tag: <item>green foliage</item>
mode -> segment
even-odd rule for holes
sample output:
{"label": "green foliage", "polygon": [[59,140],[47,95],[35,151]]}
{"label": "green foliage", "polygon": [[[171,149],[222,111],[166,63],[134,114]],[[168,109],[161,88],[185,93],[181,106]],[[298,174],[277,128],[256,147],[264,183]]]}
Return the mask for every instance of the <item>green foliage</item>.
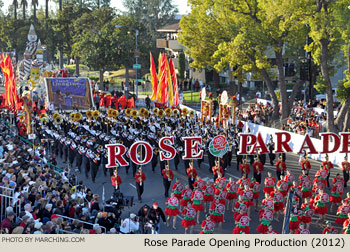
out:
{"label": "green foliage", "polygon": [[314,87],[318,92],[322,94],[326,92],[327,85],[325,80],[322,76],[318,75],[320,76],[317,76],[316,83],[314,86]]}
{"label": "green foliage", "polygon": [[337,98],[343,102],[344,101],[350,96],[350,87],[348,83],[346,86],[346,81],[344,80],[342,80],[338,82],[337,89]]}

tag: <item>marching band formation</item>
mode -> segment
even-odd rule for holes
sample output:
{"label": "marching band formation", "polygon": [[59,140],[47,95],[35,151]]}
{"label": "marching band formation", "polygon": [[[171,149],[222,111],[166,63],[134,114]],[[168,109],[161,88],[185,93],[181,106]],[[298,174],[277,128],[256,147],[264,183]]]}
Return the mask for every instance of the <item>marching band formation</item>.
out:
{"label": "marching band formation", "polygon": [[[343,178],[338,173],[330,182],[330,176],[335,167],[326,157],[313,179],[309,175],[311,165],[306,153],[300,160],[301,176],[295,177],[286,165],[286,157],[284,153],[277,157],[273,152],[275,145],[272,139],[268,144],[269,154],[241,156],[237,154],[239,143],[238,133],[242,131],[243,126],[240,122],[237,127],[231,125],[226,129],[221,129],[211,124],[202,124],[193,111],[168,108],[164,110],[156,108],[150,111],[142,107],[139,111],[128,109],[119,111],[110,108],[107,112],[89,111],[83,114],[79,112],[63,115],[55,113],[49,115],[45,114],[36,117],[33,125],[46,150],[62,158],[71,169],[82,172],[94,182],[99,168],[103,169],[104,176],[110,176],[114,190],[119,190],[122,182],[117,169],[106,169],[107,157],[106,144],[120,143],[129,148],[136,141],[147,141],[153,148],[153,156],[151,166],[153,172],[159,162],[164,188],[164,196],[168,198],[166,211],[168,227],[172,216],[172,227],[176,229],[177,216],[182,215],[181,225],[192,234],[194,225],[201,225],[203,234],[213,233],[216,226],[220,231],[225,220],[230,217],[232,211],[235,223],[232,234],[250,234],[251,210],[259,211],[259,225],[256,231],[262,234],[278,233],[272,227],[273,221],[281,221],[280,216],[285,214],[289,191],[293,192],[289,225],[290,233],[307,234],[313,217],[318,217],[319,224],[324,224],[326,215],[330,210],[337,209],[337,218],[335,222],[340,228],[336,229],[328,221],[323,233],[340,232],[350,234],[350,194],[342,195],[349,179],[350,164],[346,158],[342,164]],[[202,147],[208,156],[209,170],[214,180],[204,180],[198,176],[193,160],[183,160],[188,180],[186,185],[182,184],[179,179],[175,178],[169,161],[160,161],[158,142],[163,136],[173,136],[177,152],[173,162],[175,171],[179,169],[184,147],[183,136],[203,136]],[[224,135],[230,144],[225,155],[218,159],[208,151],[209,142],[217,135]],[[125,167],[127,175],[131,166],[137,189],[138,199],[141,203],[146,176],[141,167],[129,161],[131,157],[125,156],[130,165]],[[230,165],[235,154],[237,162],[236,169],[241,171],[241,178],[236,181],[231,177],[225,177],[225,172]],[[267,158],[276,167],[276,177],[270,171],[262,182],[262,175]],[[204,159],[204,155],[202,159],[198,159],[196,165],[199,169]],[[205,212],[205,219],[200,223],[201,212]],[[142,156],[142,147],[138,154]]]}

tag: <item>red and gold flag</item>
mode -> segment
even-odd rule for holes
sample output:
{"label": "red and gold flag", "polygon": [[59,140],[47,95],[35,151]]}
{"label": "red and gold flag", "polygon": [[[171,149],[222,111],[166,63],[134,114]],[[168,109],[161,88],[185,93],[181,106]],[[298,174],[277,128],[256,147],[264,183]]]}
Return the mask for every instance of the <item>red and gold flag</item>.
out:
{"label": "red and gold flag", "polygon": [[150,54],[150,72],[152,80],[152,94],[151,99],[152,101],[156,100],[156,98],[158,87],[158,78],[154,61],[151,51]]}
{"label": "red and gold flag", "polygon": [[174,64],[172,59],[170,59],[169,62],[170,72],[172,77],[172,81],[174,96],[174,102],[172,106],[177,107],[179,104],[179,96],[178,85],[176,73]]}
{"label": "red and gold flag", "polygon": [[165,57],[166,65],[166,78],[168,95],[168,101],[170,106],[173,106],[174,101],[173,96],[173,87],[171,73],[169,65],[167,58],[168,57]]}
{"label": "red and gold flag", "polygon": [[157,102],[162,103],[166,103],[168,99],[167,87],[166,78],[167,80],[166,65],[166,57],[164,53],[162,54],[161,65],[159,62],[160,66],[158,76],[159,80],[157,94]]}

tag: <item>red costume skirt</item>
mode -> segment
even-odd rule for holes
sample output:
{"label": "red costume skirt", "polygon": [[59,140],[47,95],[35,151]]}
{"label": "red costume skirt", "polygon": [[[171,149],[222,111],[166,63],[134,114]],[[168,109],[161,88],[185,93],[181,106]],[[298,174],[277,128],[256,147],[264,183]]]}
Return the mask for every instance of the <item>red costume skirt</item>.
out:
{"label": "red costume skirt", "polygon": [[294,231],[294,230],[298,229],[300,222],[301,221],[289,221],[289,229]]}
{"label": "red costume skirt", "polygon": [[288,191],[278,191],[284,196],[282,197],[286,197],[286,196],[288,193]]}
{"label": "red costume skirt", "polygon": [[321,207],[317,207],[316,205],[315,209],[315,213],[317,214],[324,215],[328,213],[328,209],[327,206]]}
{"label": "red costume skirt", "polygon": [[270,193],[274,191],[274,187],[264,187],[263,190],[264,193],[268,193],[270,196]]}
{"label": "red costume skirt", "polygon": [[335,223],[340,225],[343,226],[343,224],[347,218],[346,217],[344,218],[337,217]]}
{"label": "red costume skirt", "polygon": [[228,200],[232,200],[237,199],[237,194],[235,193],[227,193],[226,199]]}
{"label": "red costume skirt", "polygon": [[246,200],[245,203],[246,204],[248,208],[252,206],[254,206],[254,202],[251,200]]}
{"label": "red costume skirt", "polygon": [[178,209],[179,208],[171,209],[167,207],[165,211],[165,215],[172,216],[176,216],[180,213]]}
{"label": "red costume skirt", "polygon": [[180,201],[182,198],[181,193],[179,194],[174,193],[174,196]]}
{"label": "red costume skirt", "polygon": [[192,208],[193,208],[197,211],[195,212],[199,211],[203,211],[204,207],[203,209],[203,204],[199,204],[199,205],[192,204]]}
{"label": "red costume skirt", "polygon": [[180,203],[180,206],[186,207],[188,202],[190,202],[190,199],[188,199],[188,200],[182,199]]}
{"label": "red costume skirt", "polygon": [[204,231],[202,231],[198,234],[214,234],[212,233],[204,233]]}
{"label": "red costume skirt", "polygon": [[253,199],[258,199],[259,197],[259,192],[255,192],[254,194],[253,192]]}
{"label": "red costume skirt", "polygon": [[312,196],[312,192],[310,191],[302,191],[302,197],[303,199],[307,198],[311,198]]}
{"label": "red costume skirt", "polygon": [[301,222],[304,223],[309,224],[307,223],[311,223],[312,219],[312,217],[304,216],[301,217]]}
{"label": "red costume skirt", "polygon": [[284,209],[284,203],[282,202],[276,202],[278,203],[274,203],[274,212],[281,211]]}
{"label": "red costume skirt", "polygon": [[204,193],[203,200],[205,202],[212,202],[214,199],[213,195],[205,195]]}
{"label": "red costume skirt", "polygon": [[244,228],[242,228],[237,226],[233,229],[232,234],[241,234],[241,232],[244,232],[246,234],[250,234],[250,230],[249,226],[248,226]]}
{"label": "red costume skirt", "polygon": [[210,217],[213,222],[218,223],[223,222],[224,220],[224,216],[222,215],[217,215],[211,214]]}
{"label": "red costume skirt", "polygon": [[224,204],[222,205],[226,205],[226,200],[225,199],[221,199],[220,201],[219,199],[219,203]]}
{"label": "red costume skirt", "polygon": [[257,230],[257,232],[261,234],[265,234],[268,230],[268,226],[261,224],[259,224],[259,225],[256,230]]}
{"label": "red costume skirt", "polygon": [[341,203],[342,199],[342,197],[341,196],[337,197],[332,195],[330,197],[330,202],[334,203],[335,204]]}
{"label": "red costume skirt", "polygon": [[187,220],[183,219],[181,222],[181,225],[186,228],[193,226],[197,225],[196,224],[195,219]]}

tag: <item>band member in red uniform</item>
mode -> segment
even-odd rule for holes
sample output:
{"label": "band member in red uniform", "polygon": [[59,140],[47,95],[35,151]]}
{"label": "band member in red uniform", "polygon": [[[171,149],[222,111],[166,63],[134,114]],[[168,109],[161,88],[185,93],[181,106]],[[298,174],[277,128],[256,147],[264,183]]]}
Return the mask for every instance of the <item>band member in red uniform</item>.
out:
{"label": "band member in red uniform", "polygon": [[340,204],[342,200],[343,191],[344,183],[344,179],[340,177],[340,174],[338,173],[335,178],[333,178],[332,182],[333,186],[331,190],[330,202],[332,203],[331,206],[330,211],[332,211],[334,206],[334,204],[337,208],[339,203]]}
{"label": "band member in red uniform", "polygon": [[347,183],[349,180],[350,167],[350,163],[347,160],[347,155],[346,155],[343,162],[341,164],[342,169],[343,173],[344,183],[344,187],[347,187]]}
{"label": "band member in red uniform", "polygon": [[118,175],[117,174],[117,169],[116,171],[115,169],[114,174],[115,175],[111,176],[111,181],[115,191],[116,191],[120,190],[120,186],[122,183],[121,177]]}
{"label": "band member in red uniform", "polygon": [[199,189],[199,190],[204,191],[205,187],[205,183],[204,182],[200,176],[198,176],[197,175],[196,180],[193,185],[195,189],[196,188]]}
{"label": "band member in red uniform", "polygon": [[252,183],[250,185],[250,189],[252,190],[253,194],[253,201],[255,198],[255,211],[258,211],[258,207],[259,195],[260,187],[261,187],[259,182],[254,179],[256,178],[253,178]]}
{"label": "band member in red uniform", "polygon": [[223,167],[221,165],[220,167],[219,161],[215,161],[215,166],[212,167],[212,171],[214,176],[214,180],[215,182],[218,176],[218,173],[219,171],[222,176],[224,173]]}
{"label": "band member in red uniform", "polygon": [[284,163],[283,158],[281,154],[277,162],[276,163],[276,169],[277,179],[279,180],[282,174],[283,176],[285,175],[285,171],[287,168],[285,162]]}
{"label": "band member in red uniform", "polygon": [[335,168],[334,167],[332,163],[332,162],[329,161],[329,157],[326,153],[326,160],[322,162],[322,165],[327,172],[328,172],[327,179],[327,185],[329,189],[330,187],[329,178],[331,173],[331,169]]}
{"label": "band member in red uniform", "polygon": [[323,230],[322,234],[335,234],[337,233],[335,229],[328,220],[327,222],[326,220],[326,226]]}
{"label": "band member in red uniform", "polygon": [[168,215],[167,222],[167,224],[168,228],[170,224],[170,219],[172,215],[173,217],[173,229],[176,229],[176,219],[178,214],[180,213],[178,208],[179,204],[179,201],[176,196],[172,193],[170,198],[166,201],[167,207],[165,211],[165,215]]}
{"label": "band member in red uniform", "polygon": [[185,229],[185,234],[187,234],[187,231],[190,226],[190,234],[194,233],[193,232],[193,228],[196,224],[195,219],[196,214],[196,210],[192,207],[190,202],[188,202],[187,207],[185,207],[181,213],[183,216],[183,221],[182,219],[181,224]]}
{"label": "band member in red uniform", "polygon": [[288,185],[288,192],[289,190],[293,185],[294,180],[295,182],[295,176],[288,170],[285,172],[287,173],[284,179],[284,181],[286,181]]}
{"label": "band member in red uniform", "polygon": [[250,220],[252,220],[248,217],[247,213],[243,212],[243,210],[241,210],[241,212],[236,216],[235,221],[236,226],[235,227],[232,232],[234,234],[242,234],[240,233],[250,234],[250,226],[249,228]]}
{"label": "band member in red uniform", "polygon": [[310,170],[311,170],[311,164],[309,160],[308,159],[307,154],[306,154],[300,164],[301,164],[301,167],[302,171],[305,171],[305,174],[308,175]]}
{"label": "band member in red uniform", "polygon": [[329,195],[326,193],[325,193],[323,189],[319,189],[319,193],[316,196],[314,200],[315,212],[315,214],[319,214],[320,216],[319,222],[323,223],[325,218],[325,216],[328,212],[328,209],[326,205],[329,201]]}
{"label": "band member in red uniform", "polygon": [[265,185],[263,189],[263,192],[269,194],[274,191],[274,189],[276,182],[276,180],[273,176],[272,178],[272,173],[270,172],[268,172],[268,177],[266,177],[264,181],[264,185]]}
{"label": "band member in red uniform", "polygon": [[250,167],[248,163],[247,162],[247,158],[244,159],[242,164],[240,164],[240,169],[243,177],[245,175],[248,179],[250,172]]}
{"label": "band member in red uniform", "polygon": [[236,194],[238,187],[238,185],[235,181],[234,183],[232,176],[231,178],[230,176],[229,181],[226,186],[227,194],[226,198],[228,201],[227,208],[228,210],[231,203],[231,207],[232,213],[234,210],[234,200],[237,199],[237,194]]}
{"label": "band member in red uniform", "polygon": [[204,212],[207,212],[207,207],[209,201],[209,210],[214,199],[214,192],[215,188],[214,187],[210,182],[211,181],[207,180],[204,191],[204,195],[203,200],[205,204],[204,207]]}
{"label": "band member in red uniform", "polygon": [[273,213],[272,211],[267,208],[269,207],[264,207],[264,208],[260,215],[259,219],[260,223],[256,230],[261,234],[265,234],[268,230],[268,226],[270,225],[273,220]]}
{"label": "band member in red uniform", "polygon": [[327,179],[329,172],[326,170],[325,169],[323,165],[320,165],[320,169],[316,172],[315,176],[318,180],[323,181],[321,182],[325,185],[323,186],[327,186]]}
{"label": "band member in red uniform", "polygon": [[197,224],[199,224],[199,222],[200,212],[204,210],[202,202],[203,200],[203,192],[197,188],[196,187],[193,191],[191,198],[192,202],[192,209],[193,207],[196,211],[197,215]]}
{"label": "band member in red uniform", "polygon": [[215,224],[211,219],[211,215],[207,214],[206,217],[205,221],[204,219],[201,225],[202,231],[201,230],[200,234],[213,234],[215,226]]}
{"label": "band member in red uniform", "polygon": [[279,221],[279,215],[282,214],[284,207],[284,198],[282,194],[275,188],[274,193],[273,191],[270,195],[273,197],[274,207],[274,211],[276,214],[276,220]]}
{"label": "band member in red uniform", "polygon": [[174,174],[173,174],[172,170],[169,169],[169,165],[167,165],[166,164],[165,169],[162,170],[163,182],[164,187],[165,191],[164,195],[166,196],[164,197],[169,197],[169,195],[168,195],[171,183],[171,182],[174,178]]}
{"label": "band member in red uniform", "polygon": [[305,228],[303,223],[300,223],[298,229],[296,229],[295,234],[310,234],[310,231],[306,228]]}
{"label": "band member in red uniform", "polygon": [[219,230],[223,229],[222,228],[222,224],[224,221],[225,205],[221,203],[220,202],[218,198],[216,198],[214,202],[212,204],[211,209],[211,213],[210,217],[213,222],[215,223],[219,223]]}
{"label": "band member in red uniform", "polygon": [[252,164],[253,168],[253,170],[254,174],[253,174],[256,181],[260,184],[261,184],[261,174],[264,170],[264,168],[263,164],[259,161],[259,157],[257,156],[254,163]]}
{"label": "band member in red uniform", "polygon": [[172,188],[172,192],[174,193],[175,197],[177,197],[179,200],[179,202],[182,198],[182,191],[184,190],[184,186],[181,182],[180,184],[180,180],[177,178],[175,183]]}
{"label": "band member in red uniform", "polygon": [[307,228],[309,229],[310,224],[312,220],[312,216],[313,216],[315,212],[313,204],[310,202],[309,198],[305,198],[304,202],[301,206],[302,211],[303,211],[302,215],[301,220],[302,223],[306,224]]}
{"label": "band member in red uniform", "polygon": [[350,213],[350,207],[347,201],[342,201],[342,205],[339,206],[337,210],[337,218],[335,222],[341,226],[343,226],[344,222],[347,218],[349,213]]}
{"label": "band member in red uniform", "polygon": [[191,161],[189,164],[189,168],[187,168],[187,172],[188,178],[189,187],[193,190],[193,185],[197,176],[197,172],[195,168],[194,169],[193,164]]}
{"label": "band member in red uniform", "polygon": [[191,200],[192,193],[192,189],[187,185],[185,185],[185,187],[181,194],[182,198],[182,199],[180,203],[180,209],[181,211],[181,207],[186,207],[188,202]]}
{"label": "band member in red uniform", "polygon": [[278,234],[278,232],[276,232],[273,228],[271,224],[268,226],[268,230],[264,233],[267,234]]}
{"label": "band member in red uniform", "polygon": [[139,202],[142,202],[142,196],[144,189],[144,182],[146,179],[145,173],[143,172],[142,171],[142,166],[140,166],[137,172],[136,172],[134,177],[136,181],[136,186],[138,197]]}

